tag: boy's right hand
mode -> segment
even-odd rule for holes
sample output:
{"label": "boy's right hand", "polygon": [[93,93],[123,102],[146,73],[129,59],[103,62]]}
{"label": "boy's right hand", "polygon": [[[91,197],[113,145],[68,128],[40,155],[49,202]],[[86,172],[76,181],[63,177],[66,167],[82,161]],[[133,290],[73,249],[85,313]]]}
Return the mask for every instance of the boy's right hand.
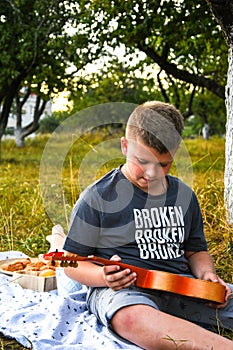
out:
{"label": "boy's right hand", "polygon": [[[121,270],[119,266],[117,265],[109,265],[103,267],[103,277],[107,286],[112,289],[116,291],[131,286],[136,280],[137,275],[129,269],[127,269]],[[121,261],[121,259],[118,255],[115,255],[110,259],[116,261]]]}

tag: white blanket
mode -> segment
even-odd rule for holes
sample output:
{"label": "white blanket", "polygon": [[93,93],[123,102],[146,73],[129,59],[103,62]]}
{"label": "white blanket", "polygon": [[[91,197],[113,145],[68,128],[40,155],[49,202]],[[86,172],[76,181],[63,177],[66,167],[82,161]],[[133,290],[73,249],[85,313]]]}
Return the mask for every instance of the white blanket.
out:
{"label": "white blanket", "polygon": [[[125,349],[138,350],[138,346],[129,345],[115,337],[103,326],[99,323],[95,316],[89,313],[86,306],[86,289],[85,287],[64,297],[58,295],[57,290],[42,293],[23,288],[18,284],[11,282],[13,277],[0,273],[0,332],[6,336],[14,338],[25,347],[31,347],[35,350],[79,350],[104,350]],[[0,252],[0,260],[11,258],[25,257],[25,255],[19,252],[11,251],[9,252]]]}

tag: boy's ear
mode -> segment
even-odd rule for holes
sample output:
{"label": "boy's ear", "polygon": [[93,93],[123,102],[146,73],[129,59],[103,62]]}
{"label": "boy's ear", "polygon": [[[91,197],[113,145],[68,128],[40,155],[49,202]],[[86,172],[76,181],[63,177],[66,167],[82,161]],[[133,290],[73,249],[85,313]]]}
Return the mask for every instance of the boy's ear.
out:
{"label": "boy's ear", "polygon": [[127,154],[127,145],[128,147],[127,143],[127,139],[124,137],[122,137],[121,140],[121,150],[123,155],[126,156]]}

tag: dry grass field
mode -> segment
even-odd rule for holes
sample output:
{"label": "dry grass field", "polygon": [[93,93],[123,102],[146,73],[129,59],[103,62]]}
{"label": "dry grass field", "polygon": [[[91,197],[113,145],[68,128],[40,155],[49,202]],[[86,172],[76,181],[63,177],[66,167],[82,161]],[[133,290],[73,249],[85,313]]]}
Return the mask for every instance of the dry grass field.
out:
{"label": "dry grass field", "polygon": [[[46,212],[42,198],[39,178],[40,164],[44,148],[48,140],[48,136],[37,136],[36,138],[30,139],[26,142],[26,148],[17,149],[12,140],[7,140],[2,143],[1,152],[0,205],[0,251],[19,250],[33,257],[48,250],[48,243],[45,237],[49,234],[54,223]],[[224,191],[224,140],[219,138],[213,138],[207,141],[198,138],[193,140],[185,140],[184,144],[190,157],[189,165],[183,167],[178,165],[172,171],[180,176],[181,168],[188,181],[192,179],[192,185],[198,197],[202,211],[205,225],[205,230],[209,245],[209,249],[215,260],[217,273],[224,279],[232,283],[233,250],[232,229],[226,220],[223,195]],[[96,147],[104,141],[108,142],[108,136],[102,133],[88,136],[74,144],[67,155],[61,170],[62,175],[63,192],[69,207],[72,207],[80,192],[88,183],[92,181],[100,160],[101,165],[97,172],[97,176],[101,176],[104,172],[112,167],[120,164],[123,160],[120,155],[118,140],[107,147],[108,153],[108,160],[103,164],[102,155],[106,150]],[[0,336],[0,350],[24,349],[13,340]],[[85,165],[83,169],[84,175],[78,185],[77,177],[83,164]],[[233,339],[233,332],[225,335]],[[90,149],[94,150],[93,155],[88,153]],[[64,216],[68,217],[64,207]],[[181,162],[184,155],[180,154]],[[96,161],[93,166],[93,156]],[[52,191],[53,186],[48,190]]]}

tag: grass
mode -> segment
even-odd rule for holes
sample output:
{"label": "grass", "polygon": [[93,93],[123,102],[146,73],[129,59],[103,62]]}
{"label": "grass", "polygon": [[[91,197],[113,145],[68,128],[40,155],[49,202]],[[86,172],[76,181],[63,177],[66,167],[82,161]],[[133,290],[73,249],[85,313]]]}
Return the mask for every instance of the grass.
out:
{"label": "grass", "polygon": [[[91,182],[113,167],[123,162],[119,146],[119,135],[109,137],[101,131],[96,133],[84,135],[73,143],[64,158],[61,168],[50,169],[51,162],[48,162],[45,175],[46,185],[41,187],[40,178],[41,160],[45,155],[44,150],[50,136],[37,136],[36,138],[27,140],[25,148],[17,149],[12,140],[7,140],[2,143],[2,153],[0,187],[0,251],[19,250],[33,257],[48,250],[49,246],[45,236],[50,235],[53,224],[62,223],[66,231],[70,211],[80,192],[84,188]],[[185,140],[184,145],[190,157],[189,164],[185,164],[187,154],[181,150],[179,157],[180,164],[174,166],[172,170],[173,174],[185,172],[188,182],[191,178],[192,185],[198,197],[203,215],[207,239],[209,243],[209,249],[214,258],[218,274],[227,281],[232,282],[232,267],[233,263],[232,252],[233,247],[232,236],[232,229],[225,219],[224,201],[223,197],[224,189],[223,177],[224,173],[224,147],[225,143],[223,139],[213,138],[207,141],[198,138],[194,140]],[[0,349],[24,349],[13,340],[0,336]],[[55,207],[60,206],[58,215],[51,218],[49,211],[54,208],[54,197],[47,202],[42,201],[46,196],[46,191],[61,197],[55,203]],[[55,160],[67,145],[64,141],[59,141],[55,148],[58,153],[54,152]],[[62,186],[62,195],[56,194],[57,186],[53,179],[60,179]],[[225,332],[224,335],[233,339],[233,332]]]}

